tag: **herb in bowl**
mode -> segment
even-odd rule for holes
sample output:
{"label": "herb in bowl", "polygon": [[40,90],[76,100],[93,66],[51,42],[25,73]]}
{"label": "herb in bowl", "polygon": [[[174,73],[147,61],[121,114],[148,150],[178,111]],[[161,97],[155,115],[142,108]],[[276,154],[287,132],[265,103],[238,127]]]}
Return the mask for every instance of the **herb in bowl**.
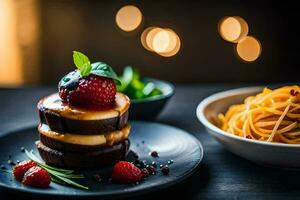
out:
{"label": "herb in bowl", "polygon": [[123,71],[123,75],[118,78],[120,79],[122,84],[117,86],[117,90],[120,92],[125,93],[131,99],[142,99],[160,95],[164,94],[162,92],[153,82],[149,81],[143,81],[137,69],[131,66],[126,66]]}

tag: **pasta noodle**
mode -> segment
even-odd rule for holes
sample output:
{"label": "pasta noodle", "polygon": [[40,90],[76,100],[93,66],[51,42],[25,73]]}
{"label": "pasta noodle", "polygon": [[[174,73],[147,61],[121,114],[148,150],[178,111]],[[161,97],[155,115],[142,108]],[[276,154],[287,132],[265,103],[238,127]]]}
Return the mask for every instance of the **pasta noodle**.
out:
{"label": "pasta noodle", "polygon": [[218,117],[221,122],[221,128],[225,131],[241,137],[269,142],[275,142],[291,144],[300,144],[300,88],[297,86],[286,86],[273,90],[266,88],[260,93],[255,96],[250,96],[245,99],[243,104],[236,105],[232,105],[225,114],[219,114]]}

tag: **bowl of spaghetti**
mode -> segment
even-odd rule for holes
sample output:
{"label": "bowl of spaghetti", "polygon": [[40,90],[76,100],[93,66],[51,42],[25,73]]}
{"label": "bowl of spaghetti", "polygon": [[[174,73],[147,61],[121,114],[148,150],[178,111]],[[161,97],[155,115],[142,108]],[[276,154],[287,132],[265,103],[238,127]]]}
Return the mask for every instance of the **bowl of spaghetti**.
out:
{"label": "bowl of spaghetti", "polygon": [[272,89],[261,87],[252,87],[236,89],[217,93],[204,99],[197,107],[197,116],[201,123],[207,128],[208,132],[228,150],[242,157],[260,164],[277,167],[291,169],[300,169],[300,88],[297,86],[286,86]]}

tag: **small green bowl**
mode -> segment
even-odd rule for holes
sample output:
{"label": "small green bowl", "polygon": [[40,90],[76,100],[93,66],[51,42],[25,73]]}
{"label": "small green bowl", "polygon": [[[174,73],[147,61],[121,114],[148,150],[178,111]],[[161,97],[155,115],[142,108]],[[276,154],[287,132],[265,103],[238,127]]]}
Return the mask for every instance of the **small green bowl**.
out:
{"label": "small green bowl", "polygon": [[169,82],[156,79],[148,78],[143,78],[143,81],[148,82],[153,82],[157,88],[158,87],[161,91],[164,94],[151,97],[140,99],[132,99],[130,108],[129,117],[130,120],[148,120],[146,121],[154,120],[162,110],[170,98],[173,96],[175,88],[173,84],[169,83]]}

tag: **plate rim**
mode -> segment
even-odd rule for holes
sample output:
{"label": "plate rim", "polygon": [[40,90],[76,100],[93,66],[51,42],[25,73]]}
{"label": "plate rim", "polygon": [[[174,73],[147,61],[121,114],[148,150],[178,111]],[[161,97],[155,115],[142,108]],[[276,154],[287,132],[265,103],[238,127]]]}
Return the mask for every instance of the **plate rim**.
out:
{"label": "plate rim", "polygon": [[[158,191],[175,185],[181,182],[190,177],[194,172],[198,170],[203,162],[204,154],[204,149],[202,144],[199,139],[192,134],[185,130],[172,125],[161,123],[136,120],[131,121],[131,123],[139,123],[154,124],[170,128],[177,129],[186,134],[194,140],[199,148],[200,152],[200,157],[195,164],[192,169],[188,171],[182,176],[178,177],[174,180],[170,182],[163,184],[159,184],[143,189],[132,190],[126,191],[122,191],[115,193],[111,193],[95,192],[97,191],[87,193],[83,192],[84,193],[61,193],[57,194],[53,193],[47,193],[47,190],[40,189],[27,187],[26,188],[12,187],[1,182],[0,183],[0,188],[1,188],[22,193],[32,194],[39,195],[48,195],[52,197],[54,196],[67,197],[72,197],[76,196],[81,197],[116,197],[121,195],[124,197],[132,196],[136,196],[140,194],[146,194],[154,191]],[[35,125],[32,125],[14,129],[2,134],[0,137],[1,138],[14,133],[17,132],[28,129],[33,129]],[[83,191],[85,190],[77,189]]]}

